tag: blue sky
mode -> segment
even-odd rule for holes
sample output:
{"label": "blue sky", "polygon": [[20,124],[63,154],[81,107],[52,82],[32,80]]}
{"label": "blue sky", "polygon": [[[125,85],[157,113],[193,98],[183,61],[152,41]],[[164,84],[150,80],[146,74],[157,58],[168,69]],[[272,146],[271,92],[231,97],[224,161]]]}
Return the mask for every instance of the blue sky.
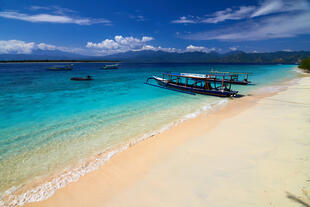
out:
{"label": "blue sky", "polygon": [[257,1],[225,0],[204,0],[179,1],[159,0],[155,1],[147,0],[130,0],[100,1],[56,0],[52,1],[42,0],[0,0],[0,53],[32,53],[34,49],[53,50],[59,50],[84,54],[103,55],[132,50],[158,50],[184,52],[184,51],[225,52],[240,50],[251,52],[261,52],[287,50],[310,50],[310,0],[261,0]]}

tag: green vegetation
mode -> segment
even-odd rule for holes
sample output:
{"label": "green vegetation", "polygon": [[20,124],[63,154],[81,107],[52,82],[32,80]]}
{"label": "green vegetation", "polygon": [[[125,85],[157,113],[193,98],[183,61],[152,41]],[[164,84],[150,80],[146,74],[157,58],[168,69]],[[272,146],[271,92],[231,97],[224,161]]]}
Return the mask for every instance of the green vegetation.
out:
{"label": "green vegetation", "polygon": [[310,72],[310,55],[308,58],[304,59],[303,59],[298,67],[307,71]]}

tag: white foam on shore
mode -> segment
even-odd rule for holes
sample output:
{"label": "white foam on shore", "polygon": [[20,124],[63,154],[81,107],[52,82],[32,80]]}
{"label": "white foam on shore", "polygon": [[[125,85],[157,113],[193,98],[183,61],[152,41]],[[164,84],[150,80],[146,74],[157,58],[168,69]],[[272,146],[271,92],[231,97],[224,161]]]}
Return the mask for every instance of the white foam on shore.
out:
{"label": "white foam on shore", "polygon": [[101,153],[98,153],[96,157],[90,161],[86,161],[79,167],[70,170],[65,172],[58,176],[52,178],[48,181],[42,184],[38,185],[34,188],[25,192],[20,193],[22,187],[13,187],[1,194],[0,201],[0,207],[10,207],[21,206],[27,203],[36,202],[44,200],[50,197],[59,189],[63,188],[69,183],[78,181],[80,177],[81,177],[92,171],[97,169],[103,165],[115,155],[144,140],[154,136],[168,130],[173,127],[187,120],[192,119],[203,113],[213,112],[220,108],[228,102],[228,99],[224,99],[212,104],[208,104],[204,106],[200,109],[195,112],[186,115],[181,119],[173,122],[159,129],[146,134],[130,141],[113,149],[108,149]]}
{"label": "white foam on shore", "polygon": [[295,70],[294,71],[300,74],[305,75],[309,75],[309,71],[308,73],[304,71],[306,70],[301,69],[297,67],[293,69]]}

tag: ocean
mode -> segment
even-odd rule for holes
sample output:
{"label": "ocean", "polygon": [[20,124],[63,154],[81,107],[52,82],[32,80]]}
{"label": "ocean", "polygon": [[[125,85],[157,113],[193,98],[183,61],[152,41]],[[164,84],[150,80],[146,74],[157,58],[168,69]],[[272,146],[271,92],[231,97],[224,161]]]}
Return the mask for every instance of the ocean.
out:
{"label": "ocean", "polygon": [[[119,70],[99,70],[103,63],[75,63],[73,71],[50,71],[45,69],[56,64],[44,63],[21,63],[19,64],[0,64],[0,206],[14,206],[45,199],[49,197],[58,189],[102,165],[115,154],[126,149],[133,144],[165,130],[183,121],[194,117],[201,113],[207,113],[228,102],[231,98],[222,98],[199,95],[191,95],[149,86],[144,84],[148,77],[169,71],[176,72],[206,73],[212,69],[220,71],[245,72],[251,72],[249,79],[255,84],[247,86],[232,86],[233,90],[238,90],[240,94],[249,95],[260,88],[268,86],[274,86],[282,82],[296,77],[295,65],[220,65],[198,64],[120,64]],[[70,81],[71,77],[85,76],[90,75],[95,79],[92,81]]]}

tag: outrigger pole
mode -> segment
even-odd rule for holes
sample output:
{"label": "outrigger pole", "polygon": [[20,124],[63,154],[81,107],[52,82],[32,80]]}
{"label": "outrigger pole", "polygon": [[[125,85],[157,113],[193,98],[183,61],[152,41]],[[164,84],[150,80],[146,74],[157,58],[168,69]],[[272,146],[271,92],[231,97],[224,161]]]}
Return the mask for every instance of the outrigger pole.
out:
{"label": "outrigger pole", "polygon": [[148,78],[146,82],[144,84],[152,86],[161,88],[170,90],[183,93],[192,95],[196,95],[196,93],[188,91],[184,91],[172,88],[162,86],[149,83],[148,82],[149,79],[155,79],[151,77],[152,78]]}

